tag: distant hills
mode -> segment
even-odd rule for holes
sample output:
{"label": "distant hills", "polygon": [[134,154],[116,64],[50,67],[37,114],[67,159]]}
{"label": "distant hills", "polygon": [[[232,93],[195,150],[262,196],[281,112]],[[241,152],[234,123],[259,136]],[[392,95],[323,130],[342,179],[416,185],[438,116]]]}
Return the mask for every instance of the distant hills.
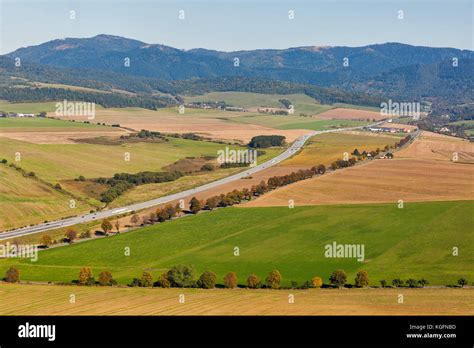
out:
{"label": "distant hills", "polygon": [[[62,76],[60,80],[83,85],[102,85],[103,89],[111,86],[135,92],[152,94],[156,92],[175,94],[184,93],[199,93],[195,86],[205,86],[212,90],[231,90],[224,84],[237,81],[251,91],[256,89],[262,90],[261,81],[274,81],[280,87],[290,84],[291,88],[326,88],[340,91],[335,93],[363,94],[387,98],[404,98],[410,101],[426,99],[440,100],[444,103],[462,104],[474,102],[474,51],[449,48],[437,48],[414,46],[398,43],[377,44],[360,47],[319,47],[313,46],[282,49],[267,49],[231,52],[225,52],[203,49],[182,50],[159,44],[150,44],[136,40],[110,35],[98,35],[90,38],[70,38],[54,40],[35,46],[21,48],[0,58],[0,76],[19,74],[28,79],[58,81],[58,76]],[[12,69],[11,62],[16,58],[20,58],[24,69]],[[453,59],[457,59],[457,66],[453,66]],[[214,89],[211,84],[212,80],[216,85]]]}

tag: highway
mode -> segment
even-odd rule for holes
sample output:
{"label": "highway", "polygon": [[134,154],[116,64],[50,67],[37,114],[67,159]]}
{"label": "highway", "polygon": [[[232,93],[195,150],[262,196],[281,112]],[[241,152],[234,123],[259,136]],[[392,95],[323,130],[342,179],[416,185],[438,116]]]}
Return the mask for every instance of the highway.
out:
{"label": "highway", "polygon": [[301,149],[308,139],[319,134],[344,131],[373,126],[383,123],[384,122],[378,122],[371,125],[347,128],[334,129],[322,131],[314,131],[299,137],[295,140],[291,146],[282,153],[268,161],[250,168],[244,171],[203,185],[195,188],[143,202],[129,205],[122,207],[100,211],[40,224],[21,228],[5,232],[0,232],[0,240],[23,236],[78,224],[111,217],[133,211],[137,211],[173,201],[179,200],[216,187],[236,181],[266,169],[279,163],[287,159],[292,156]]}

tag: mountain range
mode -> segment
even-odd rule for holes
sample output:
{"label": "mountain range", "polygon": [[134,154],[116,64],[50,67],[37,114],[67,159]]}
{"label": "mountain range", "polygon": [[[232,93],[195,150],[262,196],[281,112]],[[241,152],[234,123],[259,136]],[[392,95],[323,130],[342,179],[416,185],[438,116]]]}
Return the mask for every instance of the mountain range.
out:
{"label": "mountain range", "polygon": [[202,48],[183,50],[159,44],[152,44],[117,36],[101,34],[90,38],[69,38],[53,40],[39,45],[21,48],[0,58],[0,75],[7,74],[12,77],[12,60],[20,58],[24,71],[14,70],[19,74],[31,71],[22,78],[30,78],[54,80],[52,69],[64,80],[71,76],[83,86],[86,80],[135,92],[151,93],[158,92],[170,93],[187,92],[186,88],[176,91],[176,86],[183,86],[183,80],[195,84],[197,80],[220,81],[220,87],[215,90],[225,90],[221,82],[238,79],[281,81],[295,84],[334,89],[350,93],[363,93],[371,95],[418,100],[428,98],[441,99],[460,104],[474,102],[474,51],[466,50],[414,46],[398,43],[375,44],[360,47],[330,46],[311,46],[282,49],[265,49],[229,52],[210,50]]}

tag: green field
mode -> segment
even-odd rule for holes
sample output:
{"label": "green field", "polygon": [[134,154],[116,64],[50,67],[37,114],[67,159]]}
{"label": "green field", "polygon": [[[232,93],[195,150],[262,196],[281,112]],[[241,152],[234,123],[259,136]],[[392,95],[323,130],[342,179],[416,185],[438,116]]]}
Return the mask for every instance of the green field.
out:
{"label": "green field", "polygon": [[48,118],[42,118],[36,117],[34,118],[0,118],[0,132],[18,131],[22,132],[31,131],[35,131],[39,132],[44,131],[62,131],[69,130],[73,131],[80,130],[92,130],[105,129],[112,132],[114,128],[85,123],[60,120]]}
{"label": "green field", "polygon": [[371,122],[352,120],[318,120],[314,121],[301,123],[293,123],[285,125],[278,127],[280,129],[299,129],[320,130],[326,130],[336,128],[341,128],[362,126],[366,125],[371,123]]}
{"label": "green field", "polygon": [[187,103],[194,102],[215,102],[224,101],[228,104],[233,106],[247,108],[258,107],[281,108],[285,108],[285,106],[278,100],[283,99],[289,100],[293,105],[295,109],[295,115],[303,114],[308,115],[315,115],[329,110],[335,108],[347,108],[374,111],[379,111],[379,108],[371,107],[367,107],[349,104],[338,103],[330,105],[321,104],[309,96],[304,94],[289,94],[285,95],[273,94],[267,94],[244,92],[213,92],[202,95],[189,97],[183,97]]}
{"label": "green field", "polygon": [[[96,275],[103,270],[110,270],[120,283],[125,283],[138,276],[146,269],[156,276],[171,266],[183,263],[193,263],[199,272],[210,270],[215,271],[220,281],[228,271],[236,271],[242,284],[249,274],[256,273],[262,278],[273,269],[281,270],[285,285],[294,280],[300,283],[318,275],[326,281],[333,270],[340,268],[348,272],[349,280],[352,284],[356,271],[362,269],[367,270],[372,284],[377,285],[380,279],[407,278],[425,278],[433,285],[454,284],[461,276],[473,281],[474,242],[472,210],[474,206],[472,201],[409,203],[402,209],[398,209],[396,204],[321,206],[286,208],[227,208],[184,218],[119,235],[40,252],[39,259],[36,263],[25,260],[12,259],[0,261],[0,273],[4,273],[10,265],[18,266],[23,280],[40,281],[61,281],[68,282],[77,278],[80,267],[89,266]],[[333,243],[365,244],[365,260],[362,264],[354,259],[331,259],[324,256],[325,245]],[[459,247],[459,256],[452,256],[452,247]],[[240,248],[240,256],[234,256],[234,247]],[[130,247],[131,256],[125,256],[124,249]]]}
{"label": "green field", "polygon": [[229,120],[234,122],[250,124],[254,124],[266,127],[280,129],[284,130],[297,129],[320,130],[325,130],[334,128],[353,127],[369,124],[370,122],[351,120],[316,120],[315,118],[309,117],[290,115],[244,115],[246,116],[235,117]]}
{"label": "green field", "polygon": [[26,103],[12,103],[5,101],[0,101],[0,111],[8,112],[29,113],[38,113],[43,111],[48,112],[54,112],[56,109],[56,102],[48,102]]}

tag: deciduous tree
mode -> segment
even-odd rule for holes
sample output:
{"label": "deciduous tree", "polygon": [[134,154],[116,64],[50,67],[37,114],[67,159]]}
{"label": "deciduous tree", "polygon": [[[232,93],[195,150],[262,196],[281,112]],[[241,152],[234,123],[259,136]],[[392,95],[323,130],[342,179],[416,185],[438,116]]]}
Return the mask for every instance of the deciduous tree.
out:
{"label": "deciduous tree", "polygon": [[226,288],[233,288],[237,287],[238,282],[237,275],[235,272],[230,272],[224,276],[224,284]]}
{"label": "deciduous tree", "polygon": [[211,289],[215,287],[216,281],[217,279],[216,274],[210,271],[205,271],[200,277],[198,281],[198,286],[204,289]]}
{"label": "deciduous tree", "polygon": [[93,278],[91,269],[87,267],[83,267],[79,272],[78,285],[92,285],[94,282],[94,278]]}
{"label": "deciduous tree", "polygon": [[346,284],[347,278],[347,274],[342,270],[335,270],[331,275],[329,279],[330,283],[330,284],[334,285],[338,287],[342,287]]}
{"label": "deciduous tree", "polygon": [[260,287],[261,285],[261,280],[257,275],[253,274],[247,278],[247,286],[250,288],[255,289]]}
{"label": "deciduous tree", "polygon": [[355,279],[355,286],[358,287],[367,287],[369,283],[368,273],[365,271],[362,270],[358,272]]}
{"label": "deciduous tree", "polygon": [[109,219],[108,220],[107,218],[102,221],[101,227],[105,234],[106,234],[110,231],[111,231],[113,227]]}
{"label": "deciduous tree", "polygon": [[312,282],[313,287],[318,288],[320,288],[323,284],[322,278],[318,277],[314,277],[311,282]]}
{"label": "deciduous tree", "polygon": [[274,270],[270,272],[266,279],[266,282],[269,287],[273,289],[277,289],[280,288],[281,284],[282,277],[279,271],[278,270]]}
{"label": "deciduous tree", "polygon": [[74,241],[77,237],[77,232],[74,228],[70,227],[66,229],[65,234],[65,235],[68,240],[68,241],[70,244],[74,242]]}
{"label": "deciduous tree", "polygon": [[11,266],[6,272],[5,280],[6,282],[15,283],[20,281],[20,275],[19,270],[15,267]]}

